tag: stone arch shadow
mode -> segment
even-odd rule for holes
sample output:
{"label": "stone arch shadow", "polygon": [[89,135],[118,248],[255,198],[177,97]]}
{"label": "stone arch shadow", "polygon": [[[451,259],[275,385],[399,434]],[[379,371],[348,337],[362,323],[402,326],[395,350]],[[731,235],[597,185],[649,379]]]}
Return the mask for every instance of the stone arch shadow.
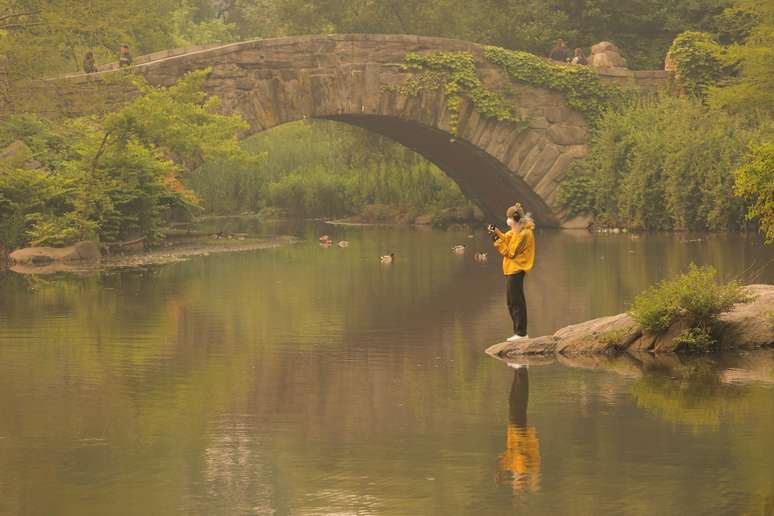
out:
{"label": "stone arch shadow", "polygon": [[539,226],[555,226],[559,223],[549,206],[538,196],[526,182],[519,177],[514,177],[504,165],[492,156],[464,140],[452,141],[450,133],[415,122],[394,117],[356,114],[321,116],[316,118],[344,123],[359,127],[386,137],[416,152],[437,166],[458,185],[465,196],[477,204],[494,223],[505,217],[505,210],[516,201],[521,202],[532,214]]}

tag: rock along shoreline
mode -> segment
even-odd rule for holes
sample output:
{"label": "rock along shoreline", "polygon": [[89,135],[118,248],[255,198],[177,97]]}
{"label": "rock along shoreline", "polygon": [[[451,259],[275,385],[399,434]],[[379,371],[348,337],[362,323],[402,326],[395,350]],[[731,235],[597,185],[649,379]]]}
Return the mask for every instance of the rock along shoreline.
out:
{"label": "rock along shoreline", "polygon": [[101,270],[164,265],[188,260],[193,258],[212,254],[251,251],[278,247],[297,243],[298,239],[291,236],[278,236],[269,238],[210,239],[204,238],[197,238],[173,243],[169,242],[166,246],[146,251],[135,250],[113,255],[104,255],[98,243],[88,241],[61,248],[37,247],[19,249],[8,256],[8,269],[19,274],[50,274],[60,272],[86,273]]}
{"label": "rock along shoreline", "polygon": [[[615,354],[627,352],[674,353],[685,351],[675,342],[675,338],[687,325],[685,320],[678,320],[663,334],[653,335],[646,334],[628,313],[621,313],[568,326],[559,330],[552,335],[495,344],[486,349],[486,353],[497,358],[509,358],[528,355],[557,355],[570,356],[574,355]],[[774,285],[757,284],[744,287],[752,298],[750,302],[737,304],[731,311],[720,315],[717,329],[718,351],[753,349],[774,347]]]}

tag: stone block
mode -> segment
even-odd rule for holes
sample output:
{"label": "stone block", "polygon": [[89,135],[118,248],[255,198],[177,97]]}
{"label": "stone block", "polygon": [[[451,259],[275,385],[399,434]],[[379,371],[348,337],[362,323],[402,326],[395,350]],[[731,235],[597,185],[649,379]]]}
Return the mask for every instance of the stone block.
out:
{"label": "stone block", "polygon": [[573,145],[585,143],[588,139],[588,131],[585,127],[561,124],[551,124],[546,132],[546,136],[554,143],[560,145]]}

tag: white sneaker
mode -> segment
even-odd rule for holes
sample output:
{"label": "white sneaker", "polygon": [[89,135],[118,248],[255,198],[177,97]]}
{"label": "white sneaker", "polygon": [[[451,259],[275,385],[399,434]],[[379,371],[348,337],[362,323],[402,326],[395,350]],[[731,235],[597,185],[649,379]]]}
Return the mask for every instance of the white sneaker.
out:
{"label": "white sneaker", "polygon": [[516,369],[528,368],[528,364],[524,364],[508,362],[507,365],[507,366],[511,368]]}
{"label": "white sneaker", "polygon": [[513,342],[518,340],[525,339],[529,338],[528,335],[522,336],[516,335],[516,334],[506,339],[509,342]]}

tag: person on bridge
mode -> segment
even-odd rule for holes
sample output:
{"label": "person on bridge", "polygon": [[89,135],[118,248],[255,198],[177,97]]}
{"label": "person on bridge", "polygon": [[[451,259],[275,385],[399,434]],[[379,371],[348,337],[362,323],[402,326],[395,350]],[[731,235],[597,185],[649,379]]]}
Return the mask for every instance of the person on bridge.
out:
{"label": "person on bridge", "polygon": [[567,62],[569,59],[569,51],[564,40],[560,38],[556,41],[556,46],[550,51],[549,55],[549,59],[563,62]]}
{"label": "person on bridge", "polygon": [[534,223],[530,215],[525,213],[520,203],[517,203],[506,210],[506,223],[511,229],[504,234],[492,224],[488,226],[488,231],[498,252],[503,256],[503,272],[506,278],[506,295],[508,309],[513,323],[514,335],[506,339],[511,342],[527,337],[527,308],[524,290],[524,280],[526,273],[533,268],[535,254]]}
{"label": "person on bridge", "polygon": [[119,67],[126,67],[131,66],[132,62],[132,58],[129,49],[128,45],[125,44],[121,46],[119,57]]}
{"label": "person on bridge", "polygon": [[581,48],[576,48],[574,52],[574,56],[571,61],[571,64],[578,65],[588,65],[587,60]]}
{"label": "person on bridge", "polygon": [[95,62],[93,52],[90,51],[85,54],[84,59],[83,66],[84,72],[88,74],[97,72],[97,68]]}

